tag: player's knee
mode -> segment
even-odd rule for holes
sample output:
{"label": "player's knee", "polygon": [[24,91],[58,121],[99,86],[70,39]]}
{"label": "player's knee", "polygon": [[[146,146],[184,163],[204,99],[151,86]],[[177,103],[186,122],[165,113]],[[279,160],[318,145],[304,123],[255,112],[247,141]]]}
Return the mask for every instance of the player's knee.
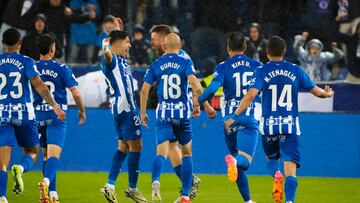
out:
{"label": "player's knee", "polygon": [[296,174],[297,164],[293,162],[289,161],[285,161],[284,164],[284,174],[286,177],[291,176],[297,177],[296,176]]}
{"label": "player's knee", "polygon": [[182,155],[185,156],[192,156],[192,149],[189,147],[184,147],[186,146],[182,147]]}
{"label": "player's knee", "polygon": [[237,166],[241,168],[241,169],[245,171],[248,170],[249,166],[250,166],[250,162],[247,157],[243,156],[245,155],[238,154],[236,157],[237,162]]}
{"label": "player's knee", "polygon": [[142,150],[142,143],[140,142],[134,142],[130,144],[129,145],[129,151],[132,152],[141,152]]}

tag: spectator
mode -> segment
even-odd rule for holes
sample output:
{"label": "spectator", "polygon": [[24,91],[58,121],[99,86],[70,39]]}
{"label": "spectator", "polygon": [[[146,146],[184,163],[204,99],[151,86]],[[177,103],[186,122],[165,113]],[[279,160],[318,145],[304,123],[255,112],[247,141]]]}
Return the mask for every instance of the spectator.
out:
{"label": "spectator", "polygon": [[250,25],[249,32],[249,36],[247,40],[247,48],[245,54],[249,57],[264,63],[268,62],[267,56],[266,53],[266,40],[262,35],[260,25],[257,23],[253,23]]}
{"label": "spectator", "polygon": [[351,36],[341,33],[337,32],[335,35],[335,39],[339,42],[343,43],[346,45],[347,53],[346,58],[348,69],[348,74],[346,78],[346,80],[354,82],[360,82],[360,22],[356,25],[356,29],[355,33]]}
{"label": "spectator", "polygon": [[[36,43],[38,38],[43,34],[50,34],[47,30],[47,20],[44,14],[40,13],[35,16],[33,26],[30,32],[23,38],[20,53],[28,56],[32,58],[37,62],[40,58],[40,54],[38,49],[37,48]],[[57,42],[57,46],[56,53],[57,58],[61,57],[62,53],[62,51]]]}
{"label": "spectator", "polygon": [[305,42],[309,36],[309,32],[303,32],[302,35],[295,36],[294,46],[294,51],[297,57],[301,64],[305,69],[311,79],[317,81],[330,80],[331,74],[328,66],[336,62],[344,56],[344,54],[341,50],[336,47],[336,44],[332,43],[333,53],[329,52],[322,51],[324,46],[322,42],[317,39],[313,39],[306,44],[305,49],[303,47]]}
{"label": "spectator", "polygon": [[72,22],[70,26],[70,36],[71,34],[70,43],[70,49],[69,62],[78,62],[81,60],[77,60],[82,56],[78,53],[86,52],[83,57],[83,62],[90,63],[95,50],[96,40],[97,40],[96,31],[96,25],[95,20],[99,13],[99,8],[96,0],[72,0],[70,4],[70,8],[72,9],[73,13],[72,15],[76,15],[82,17],[87,20],[81,23],[77,22]]}
{"label": "spectator", "polygon": [[[31,26],[30,22],[29,24],[29,19],[33,19],[34,17],[38,12],[38,11],[40,4],[40,0],[9,0],[7,5],[6,5],[4,9],[1,17],[3,22],[0,29],[0,42],[2,39],[2,35],[4,31],[11,27],[16,28],[20,33],[22,37],[24,37],[26,33],[26,31],[30,30]],[[0,44],[0,53],[4,52],[3,51],[3,46],[1,42]]]}
{"label": "spectator", "polygon": [[132,46],[130,49],[130,56],[132,64],[136,67],[146,67],[149,65],[150,61],[149,56],[149,52],[152,52],[150,42],[146,39],[145,38],[145,29],[140,25],[136,25],[134,31],[134,36],[132,40]]}

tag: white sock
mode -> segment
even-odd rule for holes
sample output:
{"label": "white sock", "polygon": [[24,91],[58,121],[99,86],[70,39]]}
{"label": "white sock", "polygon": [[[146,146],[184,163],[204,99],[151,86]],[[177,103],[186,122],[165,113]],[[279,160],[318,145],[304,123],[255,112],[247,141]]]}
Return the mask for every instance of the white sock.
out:
{"label": "white sock", "polygon": [[244,203],[253,203],[253,201],[251,200],[247,201]]}
{"label": "white sock", "polygon": [[43,179],[47,186],[49,186],[50,182],[50,180],[49,179],[45,177],[44,179]]}
{"label": "white sock", "polygon": [[21,165],[19,165],[19,167],[22,175],[24,172],[24,167]]}
{"label": "white sock", "polygon": [[132,192],[139,190],[136,188],[130,188],[129,186],[129,190]]}
{"label": "white sock", "polygon": [[51,199],[55,198],[56,200],[60,199],[58,197],[58,195],[56,191],[51,191],[49,192],[50,196],[50,200]]}
{"label": "white sock", "polygon": [[107,183],[106,184],[105,186],[113,190],[115,189],[115,185]]}
{"label": "white sock", "polygon": [[5,203],[8,203],[7,198],[5,196],[1,196],[3,197],[0,197],[0,200],[4,200]]}

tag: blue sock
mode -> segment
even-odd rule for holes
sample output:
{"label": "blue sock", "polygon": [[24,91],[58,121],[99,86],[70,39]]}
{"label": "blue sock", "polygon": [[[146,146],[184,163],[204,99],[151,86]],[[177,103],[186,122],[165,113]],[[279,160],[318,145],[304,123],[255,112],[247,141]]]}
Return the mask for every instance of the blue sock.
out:
{"label": "blue sock", "polygon": [[33,158],[31,156],[27,155],[25,155],[22,160],[20,164],[24,169],[23,173],[24,171],[24,173],[32,169],[33,168],[35,163],[34,162]]}
{"label": "blue sock", "polygon": [[179,178],[180,180],[181,178],[181,164],[173,168],[176,174]]}
{"label": "blue sock", "polygon": [[238,166],[245,171],[248,169],[250,164],[248,159],[244,156],[239,154],[237,155],[236,155],[237,165]]}
{"label": "blue sock", "polygon": [[182,196],[189,196],[189,194],[192,183],[193,166],[192,157],[187,156],[182,158],[181,178],[182,184]]}
{"label": "blue sock", "polygon": [[116,150],[115,155],[114,153],[112,164],[110,170],[109,176],[108,177],[108,181],[107,183],[114,185],[115,185],[116,180],[121,168],[123,162],[126,157],[127,154],[119,150]]}
{"label": "blue sock", "polygon": [[128,168],[129,186],[131,188],[137,188],[138,177],[139,173],[139,169],[140,157],[141,153],[139,152],[129,152],[128,159]]}
{"label": "blue sock", "polygon": [[251,199],[250,194],[248,182],[248,178],[243,169],[239,166],[237,166],[238,172],[238,177],[236,181],[238,188],[238,189],[242,196],[245,202],[250,200]]}
{"label": "blue sock", "polygon": [[42,170],[43,176],[45,174],[45,170],[46,162],[48,161],[44,160],[43,159],[42,166]]}
{"label": "blue sock", "polygon": [[8,177],[7,172],[2,170],[0,172],[0,197],[5,196],[6,196],[7,183]]}
{"label": "blue sock", "polygon": [[56,173],[54,177],[51,181],[50,179],[49,191],[56,191]]}
{"label": "blue sock", "polygon": [[267,161],[267,167],[269,171],[271,176],[274,177],[274,176],[277,170],[278,172],[279,168],[279,162],[280,161],[271,159]]}
{"label": "blue sock", "polygon": [[285,182],[285,189],[286,201],[290,201],[294,202],[295,200],[297,185],[298,185],[297,178],[293,176],[287,176]]}
{"label": "blue sock", "polygon": [[153,161],[152,176],[152,182],[157,181],[161,180],[160,179],[160,175],[162,171],[165,161],[165,157],[164,157],[161,155],[157,155]]}
{"label": "blue sock", "polygon": [[57,167],[59,160],[58,158],[54,157],[50,157],[46,162],[44,174],[44,177],[48,178],[50,181],[51,182],[55,176],[56,174]]}

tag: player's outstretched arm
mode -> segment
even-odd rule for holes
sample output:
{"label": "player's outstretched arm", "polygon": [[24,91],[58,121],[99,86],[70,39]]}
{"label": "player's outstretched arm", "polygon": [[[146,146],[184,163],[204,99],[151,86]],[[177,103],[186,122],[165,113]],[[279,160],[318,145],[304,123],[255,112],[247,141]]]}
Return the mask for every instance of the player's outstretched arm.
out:
{"label": "player's outstretched arm", "polygon": [[103,46],[102,48],[103,50],[105,63],[108,65],[111,64],[112,60],[112,53],[110,49],[110,38],[107,38],[103,40]]}
{"label": "player's outstretched arm", "polygon": [[148,128],[147,122],[148,120],[148,115],[146,114],[147,104],[150,89],[152,85],[146,82],[144,82],[142,88],[140,98],[140,112],[141,124],[146,128]]}
{"label": "player's outstretched arm", "polygon": [[81,95],[77,87],[76,86],[71,88],[70,89],[75,102],[79,110],[78,115],[79,119],[80,119],[78,124],[81,125],[83,125],[85,123],[86,119],[85,106],[82,99]]}
{"label": "player's outstretched arm", "polygon": [[326,85],[324,89],[320,88],[321,87],[316,86],[312,89],[309,91],[315,96],[321,98],[329,98],[333,96],[334,94],[334,92],[330,86]]}
{"label": "player's outstretched arm", "polygon": [[225,122],[225,128],[228,133],[230,133],[230,126],[235,122],[236,118],[248,108],[258,94],[259,92],[259,90],[255,88],[250,88],[250,89],[246,95],[242,98],[238,107],[232,117],[226,121]]}
{"label": "player's outstretched arm", "polygon": [[30,79],[30,81],[32,85],[40,96],[51,106],[54,108],[54,112],[55,112],[59,120],[63,120],[66,118],[66,114],[57,104],[52,95],[49,91],[47,86],[44,83],[39,76],[35,76]]}

